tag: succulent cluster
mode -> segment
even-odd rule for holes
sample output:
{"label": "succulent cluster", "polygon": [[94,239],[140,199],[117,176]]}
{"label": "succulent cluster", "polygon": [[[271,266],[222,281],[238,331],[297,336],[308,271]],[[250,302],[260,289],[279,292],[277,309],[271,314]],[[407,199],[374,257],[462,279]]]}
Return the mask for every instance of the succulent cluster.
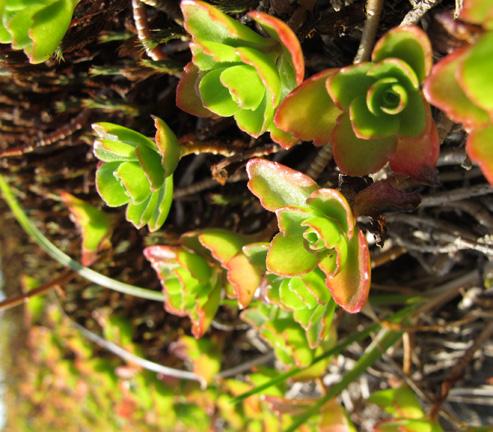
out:
{"label": "succulent cluster", "polygon": [[463,8],[459,18],[464,21],[481,26],[483,31],[480,37],[474,44],[455,51],[441,60],[434,66],[431,74],[425,83],[425,94],[430,103],[441,109],[454,121],[462,123],[470,134],[466,146],[467,153],[472,160],[478,163],[489,182],[493,184],[493,86],[491,78],[493,71],[493,1],[465,0]]}
{"label": "succulent cluster", "polygon": [[370,284],[370,261],[367,241],[358,228],[350,207],[343,195],[335,189],[319,188],[311,178],[280,164],[260,159],[252,159],[247,165],[249,180],[248,186],[251,192],[258,197],[265,209],[276,213],[280,232],[271,240],[266,259],[266,267],[268,271],[280,276],[289,277],[307,274],[318,267],[326,276],[326,284],[335,302],[349,312],[358,312],[366,302]]}
{"label": "succulent cluster", "polygon": [[58,47],[70,24],[76,6],[80,0],[0,0],[0,43],[9,43],[16,50],[23,50],[31,63],[40,63],[46,61]]}
{"label": "succulent cluster", "polygon": [[[437,162],[439,145],[438,136],[429,107],[422,95],[421,85],[432,67],[431,46],[425,33],[415,26],[394,28],[380,39],[373,50],[372,61],[337,69],[328,69],[309,79],[287,96],[278,109],[275,118],[276,126],[302,140],[310,140],[319,145],[332,144],[335,162],[343,173],[354,176],[363,176],[377,171],[388,162],[394,171],[415,177],[427,177]],[[287,142],[283,145],[288,148],[291,143]]]}
{"label": "succulent cluster", "polygon": [[95,123],[93,128],[97,136],[94,145],[94,154],[102,162],[98,167],[96,174],[96,185],[98,193],[109,207],[116,207],[127,205],[126,217],[135,227],[140,228],[146,224],[151,232],[160,228],[166,220],[171,206],[173,195],[173,179],[172,174],[181,156],[181,147],[175,135],[161,119],[155,118],[156,135],[154,141],[137,132],[119,125],[108,123]]}
{"label": "succulent cluster", "polygon": [[280,20],[261,12],[252,12],[248,14],[264,32],[268,37],[263,37],[248,27],[234,20],[216,8],[202,1],[185,0],[180,3],[184,18],[184,26],[191,37],[192,62],[187,65],[177,89],[177,106],[185,111],[197,116],[209,116],[234,117],[239,128],[252,136],[257,137],[269,130],[274,140],[287,139],[287,136],[277,129],[273,123],[273,117],[276,109],[283,97],[302,82],[304,74],[304,60],[299,42],[289,27]]}

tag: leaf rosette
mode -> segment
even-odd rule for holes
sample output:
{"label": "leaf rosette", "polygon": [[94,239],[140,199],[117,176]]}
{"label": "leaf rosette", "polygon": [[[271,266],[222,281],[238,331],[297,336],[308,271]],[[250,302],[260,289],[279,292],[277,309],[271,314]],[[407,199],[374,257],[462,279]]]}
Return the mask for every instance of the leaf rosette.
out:
{"label": "leaf rosette", "polygon": [[249,180],[248,186],[251,192],[259,198],[263,207],[267,210],[275,212],[278,220],[279,232],[270,243],[266,259],[266,270],[279,276],[290,277],[309,274],[318,267],[326,277],[326,286],[335,302],[349,312],[358,312],[364,305],[367,299],[370,283],[370,262],[368,246],[365,237],[358,228],[350,207],[343,195],[335,189],[319,188],[311,178],[280,164],[260,159],[252,159],[247,165]]}
{"label": "leaf rosette", "polygon": [[184,27],[191,36],[192,62],[186,66],[177,89],[177,106],[183,110],[199,117],[217,116],[234,118],[239,128],[255,138],[269,130],[274,141],[289,140],[289,136],[277,129],[273,123],[274,112],[280,102],[291,90],[302,82],[304,74],[304,61],[299,41],[289,27],[281,21],[262,12],[252,11],[247,15],[256,22],[266,35],[264,37],[228,16],[213,6],[201,1],[191,0],[182,0],[181,7],[184,18]]}
{"label": "leaf rosette", "polygon": [[[347,175],[360,176],[376,172],[389,161],[393,171],[416,177],[427,177],[437,162],[439,144],[436,128],[432,119],[429,106],[423,97],[420,86],[431,68],[431,48],[427,35],[415,26],[394,28],[378,41],[372,53],[372,61],[337,69],[328,69],[309,79],[287,96],[276,112],[275,121],[277,127],[301,140],[312,140],[318,145],[332,144],[334,158],[341,171]],[[292,143],[286,142],[284,146],[289,147]]]}
{"label": "leaf rosette", "polygon": [[493,69],[493,2],[489,1],[466,0],[459,19],[483,26],[484,32],[473,45],[455,51],[441,60],[433,67],[432,71],[425,84],[424,91],[426,97],[429,102],[445,112],[451,120],[463,124],[469,135],[466,145],[467,155],[474,161],[478,163],[489,182],[493,185],[493,84],[491,80]]}
{"label": "leaf rosette", "polygon": [[109,207],[119,207],[127,204],[126,219],[139,229],[147,224],[150,231],[156,231],[164,224],[171,206],[173,195],[173,179],[172,174],[181,156],[181,147],[175,135],[162,120],[155,118],[156,133],[155,142],[141,134],[125,127],[109,123],[97,123],[92,125],[97,137],[94,143],[94,154],[101,161],[96,172],[96,187],[100,196]]}
{"label": "leaf rosette", "polygon": [[14,50],[23,50],[28,57],[30,62],[35,64],[47,61],[58,47],[68,29],[76,6],[80,0],[0,0],[0,43],[10,43]]}

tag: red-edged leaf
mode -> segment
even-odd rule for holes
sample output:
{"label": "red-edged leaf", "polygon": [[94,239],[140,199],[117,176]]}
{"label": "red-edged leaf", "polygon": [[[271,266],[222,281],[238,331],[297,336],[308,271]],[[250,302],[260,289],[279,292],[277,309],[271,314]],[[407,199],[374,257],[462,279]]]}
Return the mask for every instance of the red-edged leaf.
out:
{"label": "red-edged leaf", "polygon": [[431,115],[430,107],[426,103],[426,113],[427,117],[425,131],[421,136],[415,138],[411,137],[399,137],[395,151],[389,158],[391,167],[394,172],[402,173],[415,178],[430,181],[434,178],[435,167],[438,159],[440,143],[438,134],[435,123]]}
{"label": "red-edged leaf", "polygon": [[[318,145],[324,145],[328,143],[330,138],[331,133],[337,119],[341,112],[339,108],[333,103],[325,88],[327,78],[337,73],[338,69],[328,69],[312,77],[305,81],[285,98],[277,110],[274,121],[277,127],[282,130],[290,132],[300,140],[311,141]],[[291,147],[290,143],[285,144],[281,141],[281,145],[286,148]]]}
{"label": "red-edged leaf", "polygon": [[463,0],[462,9],[459,17],[461,20],[469,22],[480,25],[484,25],[490,30],[493,23],[493,2],[490,0]]}
{"label": "red-edged leaf", "polygon": [[192,333],[194,337],[198,339],[202,337],[209,328],[212,321],[220,305],[221,295],[221,286],[218,284],[209,294],[207,300],[203,306],[197,306],[195,312],[198,316],[198,320],[191,317],[192,321]]}
{"label": "red-edged leaf", "polygon": [[480,129],[476,129],[472,131],[468,139],[466,146],[467,153],[470,158],[479,165],[483,173],[491,185],[493,182],[493,126],[491,126]]}
{"label": "red-edged leaf", "polygon": [[292,65],[295,71],[296,84],[298,85],[302,83],[304,76],[304,56],[298,39],[294,33],[288,25],[282,21],[270,15],[256,11],[252,11],[247,15],[256,21],[266,31],[270,37],[279,41],[285,48],[289,52]]}
{"label": "red-edged leaf", "polygon": [[240,253],[231,259],[226,265],[228,280],[235,290],[236,297],[241,308],[246,308],[252,300],[256,290],[261,285],[263,278],[261,271],[255,266],[251,262],[244,254]]}
{"label": "red-edged leaf", "polygon": [[176,136],[174,133],[164,121],[158,117],[152,116],[156,130],[155,139],[156,144],[161,155],[161,162],[164,169],[164,177],[167,177],[173,173],[183,153],[183,149]]}
{"label": "red-edged leaf", "polygon": [[462,61],[456,73],[456,78],[464,91],[472,102],[488,112],[491,119],[493,119],[493,80],[490,79],[493,75],[493,42],[493,32],[487,32],[472,46],[469,49],[467,54]]}
{"label": "red-edged leaf", "polygon": [[228,230],[222,229],[205,229],[198,235],[199,243],[211,252],[212,256],[224,266],[239,252],[245,243],[245,239],[241,236]]}
{"label": "red-edged leaf", "polygon": [[269,161],[264,159],[255,158],[250,160],[247,165],[247,171],[249,179],[248,187],[253,194],[260,200],[263,207],[268,210],[275,211],[276,209],[288,206],[303,206],[308,196],[318,188],[316,183],[309,177],[299,172],[278,163]]}
{"label": "red-edged leaf", "polygon": [[426,34],[419,28],[415,26],[401,26],[393,29],[386,33],[376,44],[372,54],[372,61],[377,62],[387,58],[397,58],[402,60],[409,64],[417,75],[420,82],[422,82],[431,70],[432,64],[432,50],[430,42]]}
{"label": "red-edged leaf", "polygon": [[309,206],[337,223],[343,233],[345,233],[348,237],[352,237],[354,228],[356,222],[349,204],[344,196],[340,192],[335,189],[322,188],[312,193],[307,201]]}
{"label": "red-edged leaf", "polygon": [[346,261],[340,272],[333,276],[328,276],[326,282],[335,302],[349,313],[355,313],[360,311],[366,303],[368,297],[371,280],[371,266],[368,245],[364,234],[358,230],[348,242],[348,256]]}
{"label": "red-edged leaf", "polygon": [[74,196],[67,192],[61,191],[60,195],[64,203],[69,209],[71,218],[76,225],[80,232],[82,237],[82,243],[81,247],[82,253],[82,263],[85,267],[91,265],[97,258],[97,254],[101,251],[111,247],[110,238],[113,226],[113,222],[107,214],[86,202]]}
{"label": "red-edged leaf", "polygon": [[184,27],[194,40],[200,41],[201,40],[221,43],[233,46],[240,46],[244,45],[262,47],[268,45],[265,39],[255,32],[246,26],[228,16],[217,8],[205,2],[196,0],[181,0],[181,8],[184,18]]}
{"label": "red-edged leaf", "polygon": [[363,176],[377,171],[385,165],[396,146],[396,138],[392,137],[368,140],[363,140],[356,137],[351,124],[348,113],[344,113],[339,116],[332,134],[333,152],[334,159],[340,170],[347,175],[356,176]]}
{"label": "red-edged leaf", "polygon": [[443,59],[433,67],[432,72],[425,82],[423,91],[426,98],[429,102],[444,111],[450,119],[456,122],[463,123],[467,129],[489,122],[489,117],[487,112],[472,102],[464,92],[456,78],[456,74],[462,62],[469,52],[468,47],[464,49],[458,49]]}
{"label": "red-edged leaf", "polygon": [[215,115],[204,107],[198,92],[198,83],[200,76],[200,72],[196,66],[192,63],[188,63],[185,67],[182,75],[176,90],[176,104],[178,108],[188,113],[198,117],[211,117]]}

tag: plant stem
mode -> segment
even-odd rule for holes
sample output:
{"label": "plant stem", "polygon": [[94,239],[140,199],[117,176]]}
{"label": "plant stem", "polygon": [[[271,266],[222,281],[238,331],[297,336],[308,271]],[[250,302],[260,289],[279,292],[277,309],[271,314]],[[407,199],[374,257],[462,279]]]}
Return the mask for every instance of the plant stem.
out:
{"label": "plant stem", "polygon": [[0,191],[5,201],[10,208],[17,221],[28,235],[33,240],[51,257],[65,267],[67,267],[82,277],[100,286],[122,293],[145,299],[162,302],[164,299],[163,293],[124,283],[108,277],[84,266],[67,255],[63,252],[46,237],[42,234],[26,214],[19,204],[6,180],[0,174]]}
{"label": "plant stem", "polygon": [[26,293],[5,300],[0,303],[0,311],[4,311],[22,304],[34,296],[47,294],[51,290],[56,287],[71,280],[75,275],[74,271],[69,270],[58,277]]}
{"label": "plant stem", "polygon": [[139,0],[132,0],[132,10],[138,38],[144,48],[146,53],[152,60],[157,61],[161,61],[166,59],[167,57],[152,40],[151,33],[148,27],[147,19],[147,15],[144,4]]}
{"label": "plant stem", "polygon": [[355,64],[370,60],[372,50],[376,36],[383,4],[383,0],[367,0],[366,11],[366,19],[359,47],[356,55],[354,59]]}

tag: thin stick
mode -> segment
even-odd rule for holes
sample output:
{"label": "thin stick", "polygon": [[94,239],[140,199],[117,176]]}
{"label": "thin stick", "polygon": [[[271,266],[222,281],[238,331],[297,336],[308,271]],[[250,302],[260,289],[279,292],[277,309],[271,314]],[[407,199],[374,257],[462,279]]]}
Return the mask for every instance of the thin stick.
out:
{"label": "thin stick", "polygon": [[154,61],[161,61],[166,59],[168,57],[159,48],[159,46],[152,41],[151,33],[148,27],[147,19],[147,15],[144,4],[139,0],[132,0],[132,10],[138,38],[144,48],[147,55]]}
{"label": "thin stick", "polygon": [[5,300],[0,303],[0,311],[4,311],[22,304],[26,302],[31,298],[38,295],[44,295],[53,289],[71,280],[75,276],[74,272],[70,270],[64,273],[58,277],[26,293]]}
{"label": "thin stick", "polygon": [[383,0],[368,0],[366,7],[366,19],[359,47],[356,55],[353,62],[356,64],[369,60],[376,36],[381,14],[383,4]]}
{"label": "thin stick", "polygon": [[330,161],[332,157],[332,146],[329,144],[327,144],[322,147],[314,158],[306,172],[306,174],[316,180],[320,176],[327,166]]}
{"label": "thin stick", "polygon": [[481,184],[477,185],[456,189],[449,191],[438,193],[434,195],[427,196],[423,198],[419,206],[421,208],[427,207],[438,206],[449,203],[454,201],[458,201],[478,196],[487,195],[493,193],[493,187],[488,184]]}

